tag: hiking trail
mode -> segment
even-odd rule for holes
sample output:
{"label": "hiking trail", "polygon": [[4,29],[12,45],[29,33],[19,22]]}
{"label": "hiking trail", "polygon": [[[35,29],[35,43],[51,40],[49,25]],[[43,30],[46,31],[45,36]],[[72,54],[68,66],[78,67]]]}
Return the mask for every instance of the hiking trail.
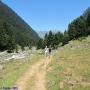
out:
{"label": "hiking trail", "polygon": [[[18,90],[46,90],[46,79],[45,81],[46,77],[46,68],[49,63],[50,63],[50,59],[46,58],[47,59],[43,59],[37,62],[28,68],[28,70],[23,74],[25,75],[23,75],[17,80],[16,85],[18,88]],[[32,80],[32,77],[34,77],[34,84],[31,86],[29,85],[31,80]],[[32,88],[27,88],[30,87]]]}

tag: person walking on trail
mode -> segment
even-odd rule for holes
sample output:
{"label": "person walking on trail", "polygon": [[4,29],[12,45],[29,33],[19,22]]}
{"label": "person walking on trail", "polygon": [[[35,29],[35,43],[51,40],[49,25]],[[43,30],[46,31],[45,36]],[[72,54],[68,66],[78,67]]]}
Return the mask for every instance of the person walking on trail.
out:
{"label": "person walking on trail", "polygon": [[49,49],[46,45],[45,50],[45,57],[48,57],[49,51]]}
{"label": "person walking on trail", "polygon": [[49,51],[48,55],[49,53],[49,59],[51,55],[51,47],[49,47]]}
{"label": "person walking on trail", "polygon": [[49,57],[50,59],[51,53],[51,47],[48,48],[46,45],[45,50],[45,57]]}

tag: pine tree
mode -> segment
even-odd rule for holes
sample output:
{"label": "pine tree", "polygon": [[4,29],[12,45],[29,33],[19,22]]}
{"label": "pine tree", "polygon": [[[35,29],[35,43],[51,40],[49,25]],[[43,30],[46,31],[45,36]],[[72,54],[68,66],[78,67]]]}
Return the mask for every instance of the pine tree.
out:
{"label": "pine tree", "polygon": [[49,46],[53,47],[53,44],[54,40],[53,42],[54,38],[54,33],[53,35],[52,31],[49,31],[49,33],[47,39],[47,46]]}
{"label": "pine tree", "polygon": [[66,44],[68,44],[68,43],[70,40],[69,36],[67,31],[65,31],[63,37],[62,46]]}
{"label": "pine tree", "polygon": [[68,29],[68,33],[70,37],[71,41],[72,39],[76,39],[80,37],[87,36],[86,22],[86,21],[83,16],[81,16],[76,19],[70,24],[69,23]]}
{"label": "pine tree", "polygon": [[39,39],[37,46],[37,49],[39,49],[43,48],[43,39]]}
{"label": "pine tree", "polygon": [[87,28],[88,32],[87,30],[89,36],[90,34],[90,12],[87,17],[86,24],[87,24]]}

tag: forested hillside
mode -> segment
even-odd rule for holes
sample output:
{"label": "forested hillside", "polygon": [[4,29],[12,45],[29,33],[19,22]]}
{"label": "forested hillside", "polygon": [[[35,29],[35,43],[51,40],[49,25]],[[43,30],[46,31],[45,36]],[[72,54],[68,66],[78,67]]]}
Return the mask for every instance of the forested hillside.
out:
{"label": "forested hillside", "polygon": [[90,6],[87,10],[86,8],[86,11],[81,15],[75,19],[71,22],[69,24],[67,30],[66,29],[64,33],[60,32],[54,33],[51,31],[47,34],[45,35],[44,39],[41,39],[39,40],[37,48],[45,48],[43,47],[47,45],[49,47],[56,48],[60,45],[64,46],[64,45],[68,43],[69,41],[78,39],[82,37],[83,37],[83,38],[88,36],[89,34],[90,36]]}
{"label": "forested hillside", "polygon": [[4,50],[8,49],[12,50],[10,49],[15,49],[17,45],[20,45],[23,49],[23,47],[28,46],[36,45],[37,41],[38,41],[39,37],[35,31],[21,18],[9,7],[0,1],[0,50]]}
{"label": "forested hillside", "polygon": [[68,33],[70,37],[70,40],[79,38],[80,37],[90,35],[90,8],[89,8],[83,13],[85,14],[83,14],[71,22],[68,27]]}

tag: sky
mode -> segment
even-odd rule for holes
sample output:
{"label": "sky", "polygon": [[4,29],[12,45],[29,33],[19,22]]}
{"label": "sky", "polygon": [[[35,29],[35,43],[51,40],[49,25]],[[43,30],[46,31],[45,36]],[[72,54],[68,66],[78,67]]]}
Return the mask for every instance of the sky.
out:
{"label": "sky", "polygon": [[90,5],[90,0],[1,0],[10,7],[21,17],[35,30],[38,31],[45,31],[54,30],[58,30],[62,32],[66,30],[67,30],[68,26],[69,23],[74,19],[83,14],[83,13]]}

